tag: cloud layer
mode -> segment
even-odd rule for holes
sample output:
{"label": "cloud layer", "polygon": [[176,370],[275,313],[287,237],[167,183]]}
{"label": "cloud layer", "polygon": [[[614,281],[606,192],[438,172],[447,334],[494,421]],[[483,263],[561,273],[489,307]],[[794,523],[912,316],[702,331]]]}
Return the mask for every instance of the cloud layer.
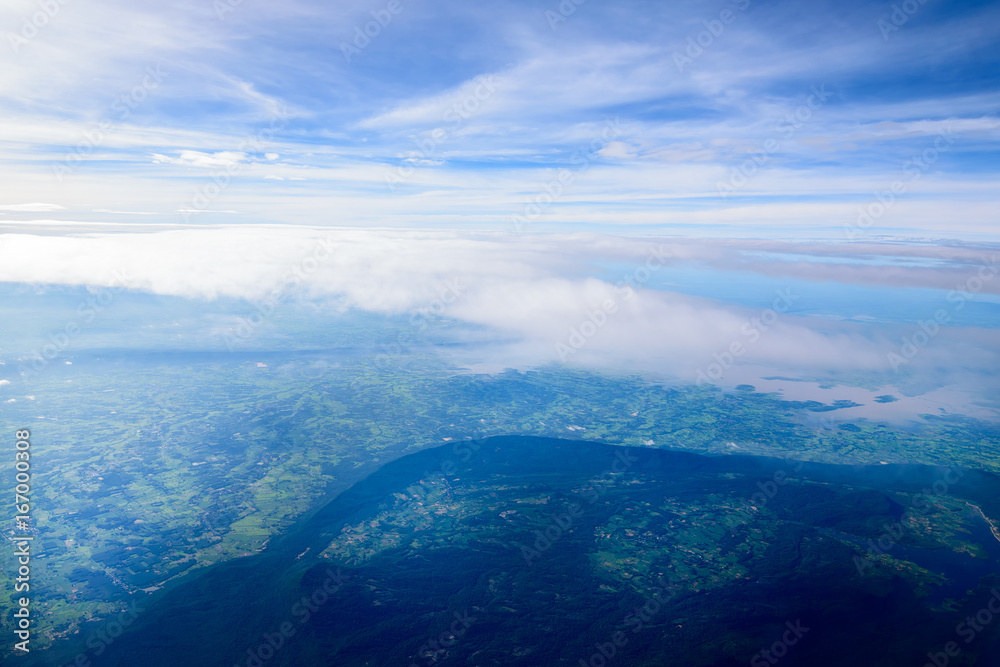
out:
{"label": "cloud layer", "polygon": [[[989,367],[998,360],[995,330],[953,326],[963,306],[998,307],[1000,255],[989,247],[797,243],[630,238],[591,234],[518,236],[505,234],[251,226],[122,233],[68,235],[0,234],[0,282],[118,287],[209,302],[221,298],[246,299],[246,312],[271,312],[282,303],[314,302],[332,310],[355,309],[383,315],[446,317],[472,327],[458,338],[493,340],[495,360],[557,361],[669,372],[690,379],[724,380],[732,366],[750,364],[813,376],[859,372],[887,376],[937,369],[938,380]],[[836,291],[857,284],[885,288],[892,295],[930,289],[937,295],[893,322],[869,316],[843,317],[809,300],[807,286],[825,284]],[[668,278],[692,269],[736,273],[747,285],[761,280],[752,300],[733,300],[727,283],[708,296],[670,287]],[[934,327],[933,340],[921,340],[920,322],[932,322],[942,308],[951,314]],[[905,340],[917,341],[920,355],[906,357]],[[857,312],[879,313],[879,304],[858,304]],[[894,368],[890,354],[905,355]]]}

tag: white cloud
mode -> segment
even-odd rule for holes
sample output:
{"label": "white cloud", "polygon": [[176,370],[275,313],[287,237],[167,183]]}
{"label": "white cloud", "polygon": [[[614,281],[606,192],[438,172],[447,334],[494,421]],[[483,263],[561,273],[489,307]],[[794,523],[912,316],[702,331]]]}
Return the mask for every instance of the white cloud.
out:
{"label": "white cloud", "polygon": [[[499,338],[517,342],[516,354],[539,363],[563,358],[580,363],[617,362],[640,368],[649,365],[692,376],[738,340],[747,346],[741,362],[799,369],[886,370],[885,352],[892,347],[865,326],[785,313],[750,344],[745,326],[762,311],[663,290],[628,289],[623,280],[640,269],[656,253],[669,263],[694,261],[770,273],[779,265],[791,284],[820,270],[827,280],[950,287],[965,265],[970,276],[978,256],[974,249],[915,246],[806,244],[754,241],[708,241],[639,239],[585,234],[517,237],[503,234],[267,226],[228,226],[134,234],[108,233],[68,236],[9,234],[0,236],[0,281],[115,286],[122,280],[131,289],[198,299],[236,297],[258,302],[277,294],[385,314],[434,312],[496,332]],[[760,254],[856,259],[894,254],[950,261],[955,266],[893,266],[880,272],[857,262],[830,262],[822,265],[773,262],[761,266]],[[588,276],[597,261],[622,262],[631,272],[604,280]],[[945,363],[946,350],[924,355],[926,362]],[[970,343],[985,350],[997,347],[984,340]]]}
{"label": "white cloud", "polygon": [[242,152],[234,151],[221,151],[213,153],[208,153],[192,150],[181,150],[176,158],[155,153],[152,155],[154,164],[172,164],[184,166],[191,166],[205,168],[228,168],[248,161],[248,155]]}
{"label": "white cloud", "polygon": [[634,148],[625,142],[615,141],[611,141],[597,153],[603,157],[615,159],[634,159],[636,155]]}
{"label": "white cloud", "polygon": [[41,203],[26,203],[24,204],[14,204],[0,205],[0,211],[33,212],[50,212],[60,210],[64,210],[65,207],[57,204]]}

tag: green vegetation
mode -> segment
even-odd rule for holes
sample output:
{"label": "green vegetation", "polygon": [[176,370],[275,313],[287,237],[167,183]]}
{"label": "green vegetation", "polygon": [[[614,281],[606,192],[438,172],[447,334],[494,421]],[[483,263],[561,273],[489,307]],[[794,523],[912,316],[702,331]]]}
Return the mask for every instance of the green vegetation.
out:
{"label": "green vegetation", "polygon": [[[477,441],[470,450],[446,446],[418,452],[388,464],[303,521],[267,552],[203,572],[166,595],[105,656],[109,664],[243,664],[264,635],[289,620],[297,633],[267,664],[279,665],[433,664],[447,657],[455,665],[576,665],[615,632],[627,633],[621,664],[741,665],[772,642],[785,623],[801,621],[810,632],[788,657],[788,665],[847,664],[917,664],[928,648],[946,643],[970,608],[977,609],[999,583],[1000,544],[983,515],[1000,511],[1000,480],[991,475],[919,466],[872,466],[853,468],[747,456],[711,457],[649,449],[627,449],[579,441],[508,437]],[[314,593],[328,573],[342,573],[347,583],[302,621],[295,602]],[[975,657],[996,627],[962,650],[966,660]],[[456,634],[442,651],[427,642],[451,627]],[[458,617],[470,619],[470,626],[449,626]],[[150,656],[148,646],[164,646],[164,651]],[[945,482],[947,493],[927,492]]]}
{"label": "green vegetation", "polygon": [[[788,402],[745,386],[733,394],[709,388],[663,386],[638,377],[617,377],[564,368],[474,376],[434,359],[410,356],[382,365],[350,356],[262,353],[258,355],[187,355],[151,361],[98,361],[49,368],[24,386],[24,396],[6,405],[10,422],[32,430],[34,472],[33,514],[42,550],[33,574],[40,625],[34,639],[38,648],[76,633],[85,621],[107,618],[148,593],[155,596],[206,567],[255,554],[333,496],[393,458],[442,443],[503,434],[535,435],[718,454],[752,454],[837,463],[924,463],[1000,471],[1000,443],[996,426],[965,418],[926,417],[924,426],[907,430],[865,421],[820,430],[806,425],[805,417],[852,405],[848,400],[830,405]],[[0,607],[10,609],[12,561],[5,551],[0,572]],[[404,545],[402,534],[397,545],[389,536],[379,549]],[[607,566],[622,571],[634,565],[616,561]],[[4,469],[0,482],[10,487],[10,469]]]}

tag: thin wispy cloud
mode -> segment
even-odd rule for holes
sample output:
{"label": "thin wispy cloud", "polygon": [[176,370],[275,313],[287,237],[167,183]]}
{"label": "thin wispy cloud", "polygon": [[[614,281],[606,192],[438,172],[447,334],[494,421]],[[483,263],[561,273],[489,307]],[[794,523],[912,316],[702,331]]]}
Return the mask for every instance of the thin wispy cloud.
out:
{"label": "thin wispy cloud", "polygon": [[[907,221],[884,219],[892,233],[923,233],[943,225],[980,238],[990,233],[982,205],[997,186],[998,116],[995,48],[1000,29],[996,6],[970,4],[945,8],[926,6],[887,37],[878,22],[892,9],[863,2],[812,5],[733,3],[731,20],[721,23],[720,10],[696,4],[584,6],[553,25],[542,6],[512,1],[477,8],[448,3],[427,7],[409,4],[348,60],[342,50],[372,18],[369,3],[323,4],[297,1],[281,10],[245,2],[220,15],[209,4],[185,3],[162,6],[109,3],[88,14],[68,3],[31,40],[0,54],[0,138],[11,161],[0,167],[0,177],[29,200],[52,201],[68,219],[98,209],[172,212],[184,208],[208,172],[232,169],[235,163],[268,163],[265,153],[281,154],[281,171],[244,168],[219,198],[217,209],[246,211],[245,222],[311,223],[310,206],[329,224],[402,224],[387,196],[423,224],[438,226],[459,215],[486,229],[503,229],[508,214],[499,202],[513,202],[545,184],[545,169],[569,168],[614,118],[623,130],[611,143],[596,147],[577,186],[545,212],[546,225],[693,225],[709,230],[730,229],[734,202],[755,235],[780,235],[787,224],[830,231],[872,198],[873,185],[889,184],[943,132],[954,141],[895,206]],[[716,194],[755,155],[761,163],[729,199]],[[483,202],[481,215],[454,207],[472,183]],[[127,178],[130,201],[123,207],[99,183]],[[72,159],[71,183],[54,191],[54,166]],[[413,172],[395,189],[386,188],[387,172],[412,168]],[[624,210],[611,194],[625,183],[636,205]],[[678,209],[662,197],[692,198],[692,205]],[[804,195],[821,214],[796,209]],[[20,2],[10,7],[27,15],[35,5]],[[247,142],[270,128],[266,141]]]}
{"label": "thin wispy cloud", "polygon": [[16,204],[0,204],[0,211],[27,212],[31,213],[44,212],[49,212],[62,210],[66,207],[56,204],[52,204],[37,202],[32,203]]}

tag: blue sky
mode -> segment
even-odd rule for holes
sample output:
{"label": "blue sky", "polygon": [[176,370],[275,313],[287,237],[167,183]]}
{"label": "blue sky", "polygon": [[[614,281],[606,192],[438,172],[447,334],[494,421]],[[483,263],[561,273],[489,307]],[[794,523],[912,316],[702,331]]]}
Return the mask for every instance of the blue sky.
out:
{"label": "blue sky", "polygon": [[[587,230],[624,233],[679,233],[709,236],[864,238],[897,237],[995,239],[1000,91],[1000,4],[914,1],[894,13],[893,3],[693,2],[650,3],[542,2],[290,2],[83,3],[53,3],[45,16],[36,1],[6,3],[0,60],[1,222],[42,221],[185,225],[268,222],[342,226],[452,228],[508,231],[520,220],[520,231]],[[875,214],[859,225],[859,209]]]}
{"label": "blue sky", "polygon": [[[151,3],[21,0],[6,3],[0,41],[0,282],[43,303],[48,290],[128,290],[116,309],[149,296],[185,299],[207,313],[185,335],[186,306],[136,328],[109,310],[67,348],[100,347],[86,331],[114,328],[132,343],[224,349],[255,313],[269,312],[246,345],[298,339],[283,327],[282,307],[337,318],[349,311],[388,318],[441,317],[463,324],[470,340],[491,339],[487,367],[531,367],[552,362],[657,372],[694,382],[735,344],[747,345],[725,382],[791,374],[905,388],[910,395],[955,386],[996,407],[1000,273],[997,194],[1000,190],[1000,4],[909,0],[897,3],[705,2],[637,3],[558,2],[418,3],[407,0],[328,3],[245,0]],[[1,343],[8,374],[64,330]],[[791,289],[796,298],[765,331],[753,323]]]}

